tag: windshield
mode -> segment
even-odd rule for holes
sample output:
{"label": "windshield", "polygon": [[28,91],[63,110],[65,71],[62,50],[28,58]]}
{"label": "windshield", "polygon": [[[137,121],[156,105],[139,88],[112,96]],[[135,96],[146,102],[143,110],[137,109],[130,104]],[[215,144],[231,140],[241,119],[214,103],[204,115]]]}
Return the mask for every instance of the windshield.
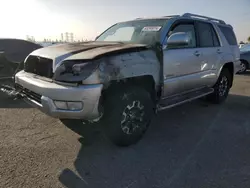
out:
{"label": "windshield", "polygon": [[250,44],[245,44],[247,45],[242,46],[240,49],[241,52],[246,52],[250,51]]}
{"label": "windshield", "polygon": [[161,30],[167,22],[169,20],[165,19],[152,19],[148,20],[138,20],[120,23],[117,24],[113,26],[107,30],[97,38],[97,41],[108,41],[127,42],[134,43],[149,44],[153,44],[157,42],[160,42],[160,32]]}

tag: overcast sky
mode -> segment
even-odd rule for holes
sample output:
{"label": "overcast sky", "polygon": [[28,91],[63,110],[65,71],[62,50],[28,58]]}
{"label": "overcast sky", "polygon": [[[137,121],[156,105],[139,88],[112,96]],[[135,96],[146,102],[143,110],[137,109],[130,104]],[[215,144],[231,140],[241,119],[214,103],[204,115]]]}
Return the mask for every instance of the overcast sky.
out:
{"label": "overcast sky", "polygon": [[242,40],[246,41],[247,37],[250,36],[250,0],[119,0],[93,0],[0,0],[0,21],[1,25],[0,30],[0,38],[4,37],[17,38],[24,38],[28,35],[32,35],[38,40],[42,40],[45,38],[60,39],[60,33],[65,32],[73,32],[76,39],[92,39],[108,27],[117,22],[133,19],[139,17],[147,17],[168,15],[177,14],[182,14],[186,12],[190,12],[218,18],[222,19],[231,24],[235,29],[238,40]]}

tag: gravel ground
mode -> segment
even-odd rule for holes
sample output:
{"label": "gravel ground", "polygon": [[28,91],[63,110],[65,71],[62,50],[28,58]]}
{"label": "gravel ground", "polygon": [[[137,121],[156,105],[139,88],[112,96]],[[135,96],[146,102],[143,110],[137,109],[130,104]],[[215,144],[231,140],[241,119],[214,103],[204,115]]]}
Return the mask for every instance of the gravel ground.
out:
{"label": "gravel ground", "polygon": [[86,126],[85,135],[79,135],[66,127],[57,120],[49,117],[19,101],[13,101],[2,95],[0,97],[0,187],[5,188],[9,187],[18,188],[50,187],[54,188],[61,187],[72,188],[76,187],[113,188],[190,188],[197,187],[201,188],[232,187],[250,187],[250,122],[248,118],[250,110],[250,74],[248,75],[237,75],[228,100],[222,105],[212,105],[200,100],[159,113],[154,119],[144,138],[136,145],[126,148],[119,148],[113,145],[105,138],[100,130],[100,125]]}

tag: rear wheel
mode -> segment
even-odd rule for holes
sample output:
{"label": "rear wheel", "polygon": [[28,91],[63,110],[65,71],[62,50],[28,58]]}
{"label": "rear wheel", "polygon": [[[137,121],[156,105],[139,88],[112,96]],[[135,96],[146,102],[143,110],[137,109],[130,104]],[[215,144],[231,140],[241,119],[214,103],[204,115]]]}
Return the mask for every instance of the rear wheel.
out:
{"label": "rear wheel", "polygon": [[214,87],[214,92],[212,94],[208,95],[207,99],[211,102],[217,104],[219,104],[225,101],[228,96],[229,91],[231,86],[232,78],[230,73],[228,69],[223,69],[217,81],[217,82]]}
{"label": "rear wheel", "polygon": [[150,95],[147,91],[142,88],[133,86],[127,86],[116,90],[114,93],[112,92],[109,93],[105,102],[104,113],[105,130],[107,135],[113,143],[119,146],[128,146],[137,142],[138,142],[146,131],[151,119],[153,112],[153,104]]}

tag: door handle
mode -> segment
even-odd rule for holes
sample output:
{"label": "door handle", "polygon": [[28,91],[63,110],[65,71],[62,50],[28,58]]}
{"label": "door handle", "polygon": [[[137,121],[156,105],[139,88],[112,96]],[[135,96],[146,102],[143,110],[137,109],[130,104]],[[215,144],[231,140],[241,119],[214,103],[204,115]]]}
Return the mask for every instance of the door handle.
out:
{"label": "door handle", "polygon": [[200,57],[200,52],[199,51],[195,51],[194,54],[194,55],[198,57],[199,55]]}
{"label": "door handle", "polygon": [[217,53],[220,54],[223,52],[219,49],[217,49]]}

